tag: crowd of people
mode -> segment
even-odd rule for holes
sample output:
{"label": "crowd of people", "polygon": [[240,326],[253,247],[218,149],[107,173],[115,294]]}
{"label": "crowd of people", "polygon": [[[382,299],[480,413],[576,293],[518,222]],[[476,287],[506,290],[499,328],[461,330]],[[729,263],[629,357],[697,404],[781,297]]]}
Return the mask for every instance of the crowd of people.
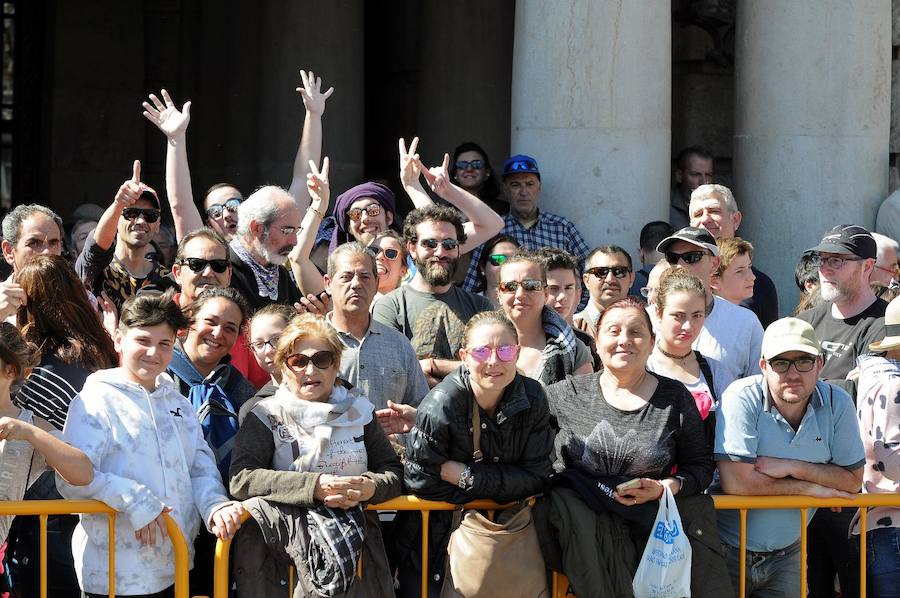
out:
{"label": "crowd of people", "polygon": [[[712,155],[702,147],[686,148],[675,161],[670,220],[643,225],[636,253],[610,243],[591,248],[572,221],[541,209],[541,169],[533,156],[514,154],[495,170],[481,145],[464,142],[434,167],[422,164],[418,138],[398,141],[398,180],[416,208],[402,216],[395,194],[384,181],[365,181],[331,198],[329,158],[321,155],[324,107],[332,93],[313,72],[302,71],[297,93],[306,110],[289,186],[263,185],[245,197],[231,182],[213,184],[196,207],[186,145],[192,104],[177,106],[166,90],[143,101],[143,114],[165,137],[165,194],[144,182],[139,160],[106,206],[81,205],[68,224],[43,204],[19,204],[2,219],[2,252],[10,271],[0,293],[0,500],[61,498],[101,500],[120,513],[111,539],[105,515],[53,516],[48,523],[49,596],[109,596],[108,550],[115,544],[117,596],[173,597],[174,565],[164,515],[174,517],[192,546],[191,594],[211,594],[215,539],[235,539],[231,577],[235,596],[284,596],[290,562],[297,574],[295,595],[418,596],[421,588],[422,528],[418,515],[364,510],[405,493],[462,505],[476,499],[531,505],[545,568],[566,573],[576,596],[632,595],[632,582],[661,499],[674,494],[692,548],[691,593],[719,598],[738,594],[741,526],[737,511],[714,511],[712,494],[837,496],[898,492],[900,464],[900,310],[897,242],[856,225],[838,224],[797,260],[798,305],[790,317],[779,317],[776,285],[753,265],[753,242],[738,236],[742,214],[730,189],[715,182]],[[865,533],[871,595],[892,596],[900,579],[900,507],[871,508],[864,530],[855,511],[810,510],[808,523],[794,509],[749,511],[746,522],[746,596],[789,596],[800,591],[800,525],[808,525],[807,583],[812,597],[856,596],[860,534]],[[38,595],[40,546],[34,521],[3,518],[1,591],[22,597]],[[435,512],[428,531],[429,596],[453,587],[447,544],[460,519]]]}

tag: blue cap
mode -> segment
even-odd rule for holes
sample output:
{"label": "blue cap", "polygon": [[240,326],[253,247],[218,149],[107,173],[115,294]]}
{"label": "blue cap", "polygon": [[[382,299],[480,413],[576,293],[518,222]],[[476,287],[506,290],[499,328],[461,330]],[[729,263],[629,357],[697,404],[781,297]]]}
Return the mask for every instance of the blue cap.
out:
{"label": "blue cap", "polygon": [[502,175],[504,177],[512,174],[521,173],[534,173],[540,180],[540,172],[538,168],[537,161],[531,156],[521,154],[517,154],[508,158],[504,163]]}

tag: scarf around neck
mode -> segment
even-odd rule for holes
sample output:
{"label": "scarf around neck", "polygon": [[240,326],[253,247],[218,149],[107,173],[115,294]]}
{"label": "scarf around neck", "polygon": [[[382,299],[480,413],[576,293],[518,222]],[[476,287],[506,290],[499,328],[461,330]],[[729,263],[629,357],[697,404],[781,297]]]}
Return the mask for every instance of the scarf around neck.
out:
{"label": "scarf around neck", "polygon": [[230,243],[229,246],[243,263],[248,265],[253,273],[257,283],[259,297],[265,297],[273,301],[277,300],[278,294],[279,272],[280,266],[273,264],[266,266],[260,265],[250,254],[236,236]]}

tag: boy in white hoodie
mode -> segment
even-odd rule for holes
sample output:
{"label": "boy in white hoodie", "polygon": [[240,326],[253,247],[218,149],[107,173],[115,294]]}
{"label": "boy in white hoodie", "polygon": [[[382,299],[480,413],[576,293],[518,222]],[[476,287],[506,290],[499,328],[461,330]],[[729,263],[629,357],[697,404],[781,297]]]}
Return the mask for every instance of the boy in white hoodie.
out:
{"label": "boy in white hoodie", "polygon": [[[174,382],[165,372],[172,356],[177,331],[189,324],[170,294],[159,296],[138,296],[124,303],[114,343],[121,356],[121,367],[98,371],[88,377],[81,392],[72,402],[63,432],[66,441],[86,453],[94,468],[93,482],[86,486],[72,486],[57,475],[57,486],[62,496],[72,499],[99,499],[123,514],[116,518],[115,559],[115,596],[169,597],[173,595],[174,555],[162,514],[167,511],[178,523],[185,536],[193,560],[193,539],[199,531],[198,515],[219,538],[231,538],[240,525],[241,503],[229,500],[212,455],[190,403],[178,391]],[[108,595],[108,536],[106,515],[83,515],[73,537],[73,553],[80,586],[89,597]]]}

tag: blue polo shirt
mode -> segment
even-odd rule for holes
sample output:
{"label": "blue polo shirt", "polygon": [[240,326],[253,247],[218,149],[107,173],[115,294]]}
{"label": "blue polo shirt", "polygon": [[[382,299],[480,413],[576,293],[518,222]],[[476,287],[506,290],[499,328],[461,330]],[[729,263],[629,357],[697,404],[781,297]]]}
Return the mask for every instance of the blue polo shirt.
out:
{"label": "blue polo shirt", "polygon": [[[822,381],[817,383],[799,427],[796,432],[775,406],[762,375],[757,375],[734,381],[723,394],[717,416],[714,456],[717,461],[727,460],[754,463],[758,456],[774,457],[840,466],[853,471],[865,464],[865,455],[852,399],[844,390]],[[796,542],[800,536],[800,511],[795,509],[780,510],[761,509],[747,511],[747,549],[757,552],[768,552],[782,549]],[[717,515],[721,541],[736,547],[740,545],[739,511],[719,510]],[[710,490],[714,493],[723,493],[718,484]],[[815,510],[810,508],[807,515],[811,519]]]}

